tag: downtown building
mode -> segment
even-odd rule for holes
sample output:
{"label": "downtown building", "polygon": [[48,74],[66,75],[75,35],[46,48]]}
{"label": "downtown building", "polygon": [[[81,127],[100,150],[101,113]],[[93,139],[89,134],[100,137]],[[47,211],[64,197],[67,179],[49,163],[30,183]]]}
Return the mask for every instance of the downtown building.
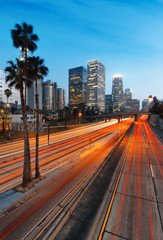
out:
{"label": "downtown building", "polygon": [[142,102],[142,110],[144,111],[148,111],[149,110],[148,103],[148,99],[144,99]]}
{"label": "downtown building", "polygon": [[65,90],[62,88],[57,88],[57,109],[58,111],[62,109],[64,109],[65,105]]}
{"label": "downtown building", "polygon": [[112,91],[113,107],[113,112],[120,112],[122,110],[123,106],[123,84],[122,77],[119,75],[115,75],[113,79],[112,86]]}
{"label": "downtown building", "polygon": [[64,108],[65,106],[65,90],[61,88],[57,88],[57,83],[55,82],[50,81],[52,80],[47,80],[47,81],[42,83],[42,105],[44,110],[47,110],[55,112],[59,110]]}
{"label": "downtown building", "polygon": [[53,92],[54,86],[53,82],[50,81],[52,80],[48,80],[44,82],[43,81],[42,87],[43,85],[42,90],[42,106],[44,110],[49,110],[49,111],[53,110],[54,106],[53,108],[54,104],[54,96]]}
{"label": "downtown building", "polygon": [[113,109],[113,103],[112,98],[112,94],[109,94],[105,95],[105,113],[112,113]]}
{"label": "downtown building", "polygon": [[124,101],[124,106],[127,106],[127,101],[132,99],[132,89],[130,88],[126,88],[124,92],[124,96],[123,103]]}
{"label": "downtown building", "polygon": [[[36,109],[35,97],[36,91],[36,82],[34,81],[32,81],[31,86],[27,88],[27,93],[26,100],[27,100],[26,102],[27,104],[30,108],[31,109],[33,110]],[[42,87],[43,81],[40,79],[38,79],[37,82],[37,88],[39,103],[39,109],[43,110],[42,109],[42,96],[43,92],[42,89],[43,85]]]}
{"label": "downtown building", "polygon": [[100,112],[105,112],[105,66],[98,60],[92,60],[87,63],[87,75],[88,73],[87,82],[87,107],[94,108],[98,109]]}
{"label": "downtown building", "polygon": [[140,101],[137,99],[131,99],[127,100],[127,107],[131,109],[127,111],[133,112],[135,112],[139,111],[140,107]]}
{"label": "downtown building", "polygon": [[87,97],[87,69],[82,66],[70,69],[69,70],[69,107],[72,109],[80,107],[82,104],[86,105]]}

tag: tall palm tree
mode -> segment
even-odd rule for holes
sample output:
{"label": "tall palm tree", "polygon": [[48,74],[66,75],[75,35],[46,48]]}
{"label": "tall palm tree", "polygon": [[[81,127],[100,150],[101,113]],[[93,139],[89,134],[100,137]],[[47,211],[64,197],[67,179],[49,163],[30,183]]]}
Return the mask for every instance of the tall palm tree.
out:
{"label": "tall palm tree", "polygon": [[7,98],[7,105],[8,103],[9,98],[12,94],[12,93],[11,89],[5,89],[4,92]]}
{"label": "tall palm tree", "polygon": [[26,24],[28,23],[23,22],[21,27],[19,24],[16,24],[15,27],[16,29],[11,30],[11,34],[13,41],[14,46],[17,48],[21,47],[22,52],[25,53],[25,63],[24,68],[25,86],[25,106],[26,104],[26,98],[27,80],[28,76],[27,75],[27,52],[28,50],[32,52],[37,49],[36,41],[39,40],[38,36],[35,34],[33,34],[33,26],[31,25]]}
{"label": "tall palm tree", "polygon": [[[13,61],[8,61],[9,65],[5,70],[8,74],[6,77],[6,83],[9,83],[8,86],[11,87],[15,86],[14,87],[19,90],[20,94],[22,109],[23,120],[24,132],[24,158],[23,177],[22,186],[24,187],[28,185],[28,183],[32,181],[31,171],[30,156],[30,152],[29,141],[28,132],[27,113],[24,98],[24,90],[23,92],[24,84],[24,62],[17,59],[15,64]],[[31,82],[30,80],[28,83],[27,81],[27,86],[30,86]]]}
{"label": "tall palm tree", "polygon": [[35,94],[36,112],[36,152],[35,169],[35,178],[39,178],[40,177],[39,164],[38,156],[39,140],[39,103],[38,86],[38,80],[42,80],[44,75],[45,77],[48,73],[48,69],[44,64],[44,60],[39,58],[40,57],[30,57],[29,59],[29,63],[30,75],[31,79],[35,81]]}

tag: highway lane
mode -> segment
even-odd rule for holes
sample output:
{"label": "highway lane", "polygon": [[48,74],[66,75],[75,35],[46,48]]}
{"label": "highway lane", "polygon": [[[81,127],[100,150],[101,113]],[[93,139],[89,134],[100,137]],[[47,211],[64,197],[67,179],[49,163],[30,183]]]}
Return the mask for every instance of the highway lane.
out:
{"label": "highway lane", "polygon": [[[117,120],[112,120],[109,122],[104,123],[99,123],[86,126],[82,126],[76,129],[70,130],[65,131],[65,132],[50,134],[49,141],[50,144],[53,144],[73,138],[88,133],[101,129],[114,124],[117,123]],[[24,151],[24,142],[23,140],[19,140],[19,141],[4,143],[6,144],[0,144],[0,161],[1,163],[3,159],[7,157],[11,157],[11,159],[13,155],[19,154],[23,155]],[[48,144],[48,140],[47,135],[43,136],[40,136],[39,139],[39,148],[46,147]],[[35,138],[31,138],[30,141],[30,147],[31,151],[35,151]]]}
{"label": "highway lane", "polygon": [[[75,160],[70,163],[66,168],[56,175],[54,181],[49,184],[47,188],[43,188],[38,194],[34,196],[28,201],[17,209],[12,213],[0,220],[0,232],[1,230],[0,239],[23,239],[40,220],[56,205],[56,207],[61,198],[75,186],[83,177],[93,168],[97,168],[111,150],[115,143],[121,133],[118,123],[116,126],[116,131],[112,132],[112,135],[108,135],[109,131],[106,128],[107,135],[102,139],[92,149],[82,153],[79,153],[79,157],[75,156]],[[128,128],[127,124],[124,128]],[[109,141],[113,144],[111,146]],[[62,158],[61,161],[64,162]],[[114,139],[115,134],[116,138]],[[66,157],[63,158],[66,159]]]}
{"label": "highway lane", "polygon": [[155,239],[159,240],[163,239],[163,147],[149,127],[144,118],[141,118],[136,124],[134,132],[131,136],[122,159],[121,160],[124,164],[121,169],[117,184],[111,189],[112,199],[109,204],[107,214],[98,239],[108,240],[113,239],[117,240],[121,239],[132,240],[142,239],[146,240]]}
{"label": "highway lane", "polygon": [[[116,134],[116,131],[120,131],[120,129],[123,130],[123,128],[121,128],[127,124],[129,124],[130,125],[133,120],[129,119],[129,120],[124,121],[121,123],[114,124],[96,131],[89,133],[83,135],[54,145],[49,146],[49,148],[39,151],[39,156],[40,170],[42,175],[44,175],[52,171],[57,168],[66,164],[70,161],[69,160],[68,154],[76,154],[76,151],[82,151],[88,148],[89,146],[89,141],[87,140],[91,139],[92,143],[92,144],[99,139],[100,139],[107,135],[112,133]],[[21,180],[23,169],[23,157],[19,157],[9,161],[5,161],[5,162],[0,164],[0,193],[1,193],[21,183],[22,178]],[[32,173],[34,176],[35,162],[35,157],[34,152],[31,156],[31,163]],[[67,156],[61,163],[59,159],[62,157]]]}

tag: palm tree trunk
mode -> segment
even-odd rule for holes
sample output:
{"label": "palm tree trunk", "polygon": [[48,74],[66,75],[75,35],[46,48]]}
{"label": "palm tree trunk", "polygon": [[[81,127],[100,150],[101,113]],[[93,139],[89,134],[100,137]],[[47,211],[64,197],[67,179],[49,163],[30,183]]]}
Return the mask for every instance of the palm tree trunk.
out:
{"label": "palm tree trunk", "polygon": [[25,66],[24,70],[25,80],[25,105],[26,107],[27,95],[27,47],[25,47]]}
{"label": "palm tree trunk", "polygon": [[39,166],[38,152],[39,146],[39,101],[38,97],[37,82],[37,78],[35,82],[36,84],[36,92],[35,96],[36,110],[36,151],[35,166],[35,178],[39,178],[40,177]]}
{"label": "palm tree trunk", "polygon": [[28,183],[32,181],[31,171],[30,156],[30,150],[29,143],[28,130],[27,117],[27,113],[24,100],[23,91],[23,84],[20,89],[20,93],[22,108],[23,121],[24,131],[24,161],[23,174],[23,178],[22,185],[23,187],[27,186]]}

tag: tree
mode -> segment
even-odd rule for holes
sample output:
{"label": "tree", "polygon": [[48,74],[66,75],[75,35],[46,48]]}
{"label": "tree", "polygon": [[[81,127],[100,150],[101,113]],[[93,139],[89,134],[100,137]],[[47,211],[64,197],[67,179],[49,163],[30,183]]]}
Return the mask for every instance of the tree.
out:
{"label": "tree", "polygon": [[[6,82],[9,83],[8,86],[11,87],[15,86],[14,87],[19,90],[20,94],[22,109],[23,120],[24,134],[24,158],[23,177],[22,186],[24,187],[28,185],[28,183],[32,181],[31,171],[30,156],[30,150],[29,143],[28,130],[27,117],[27,113],[24,98],[24,86],[23,88],[24,80],[24,62],[17,59],[15,64],[13,61],[8,61],[9,65],[5,70],[8,74],[6,77]],[[31,82],[32,81],[28,81],[26,86],[30,86]]]}
{"label": "tree", "polygon": [[7,98],[7,105],[8,103],[9,98],[12,94],[12,91],[9,89],[5,89],[4,92]]}
{"label": "tree", "polygon": [[27,80],[28,76],[27,75],[27,52],[28,50],[32,52],[37,49],[37,46],[35,42],[39,40],[38,36],[35,34],[33,34],[33,26],[31,25],[26,24],[28,23],[23,22],[21,27],[19,24],[16,24],[15,27],[16,29],[11,30],[11,34],[13,41],[14,46],[17,48],[21,47],[21,49],[25,56],[24,74],[23,75],[25,79],[25,106],[26,104],[26,96]]}
{"label": "tree", "polygon": [[30,74],[29,74],[31,79],[35,81],[35,94],[36,112],[36,151],[35,168],[35,178],[39,178],[40,177],[39,166],[38,154],[39,142],[39,104],[38,89],[37,85],[38,85],[37,81],[43,79],[43,76],[46,76],[48,73],[48,69],[44,64],[44,60],[39,58],[40,57],[33,57],[28,59],[29,63],[29,70]]}
{"label": "tree", "polygon": [[[8,102],[9,98],[12,94],[12,93],[11,89],[5,89],[4,92],[7,98],[6,111],[5,110],[6,114],[5,127],[4,129],[6,129],[6,125],[8,124],[8,106],[9,108]],[[10,133],[9,134],[10,136]]]}

